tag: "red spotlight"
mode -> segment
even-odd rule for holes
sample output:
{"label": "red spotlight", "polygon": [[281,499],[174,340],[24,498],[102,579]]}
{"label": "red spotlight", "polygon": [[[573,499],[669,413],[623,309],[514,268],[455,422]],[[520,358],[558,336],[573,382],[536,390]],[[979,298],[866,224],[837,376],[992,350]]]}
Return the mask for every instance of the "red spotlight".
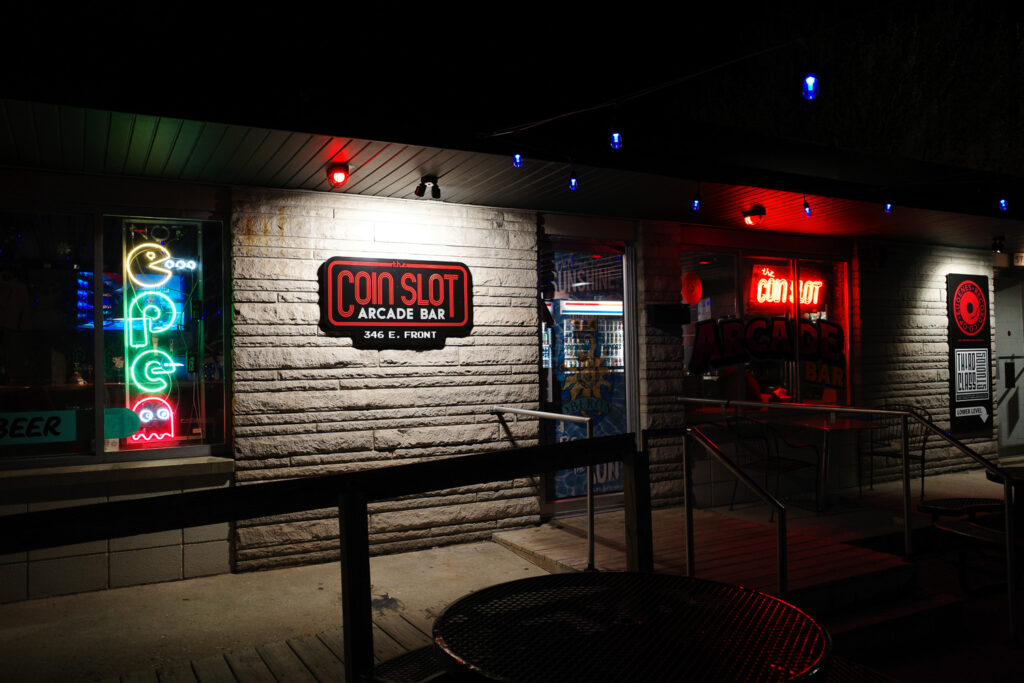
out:
{"label": "red spotlight", "polygon": [[330,184],[335,187],[339,186],[346,182],[349,176],[349,167],[347,163],[337,163],[328,165],[327,170],[327,178]]}

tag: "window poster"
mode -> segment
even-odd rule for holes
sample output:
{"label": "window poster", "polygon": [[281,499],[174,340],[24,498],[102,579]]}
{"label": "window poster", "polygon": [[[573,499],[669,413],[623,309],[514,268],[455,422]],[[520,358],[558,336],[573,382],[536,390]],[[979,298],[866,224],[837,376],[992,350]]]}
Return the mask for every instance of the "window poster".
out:
{"label": "window poster", "polygon": [[989,289],[988,277],[984,276],[949,274],[947,278],[948,334],[949,353],[950,411],[951,434],[956,437],[973,436],[991,436],[993,424],[991,373],[991,343]]}

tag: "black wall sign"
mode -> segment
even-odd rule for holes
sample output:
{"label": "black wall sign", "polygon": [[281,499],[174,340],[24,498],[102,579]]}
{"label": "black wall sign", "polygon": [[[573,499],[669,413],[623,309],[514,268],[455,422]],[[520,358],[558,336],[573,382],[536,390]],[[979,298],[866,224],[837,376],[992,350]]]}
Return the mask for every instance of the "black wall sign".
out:
{"label": "black wall sign", "polygon": [[472,328],[472,281],[469,269],[462,263],[413,260],[405,261],[352,257],[332,257],[319,268],[321,316],[320,326],[328,334],[351,337],[356,348],[430,349],[443,347],[447,338],[468,336]]}
{"label": "black wall sign", "polygon": [[950,393],[950,431],[953,436],[991,436],[993,423],[990,359],[991,338],[990,323],[989,285],[987,276],[948,274],[947,279],[947,290]]}

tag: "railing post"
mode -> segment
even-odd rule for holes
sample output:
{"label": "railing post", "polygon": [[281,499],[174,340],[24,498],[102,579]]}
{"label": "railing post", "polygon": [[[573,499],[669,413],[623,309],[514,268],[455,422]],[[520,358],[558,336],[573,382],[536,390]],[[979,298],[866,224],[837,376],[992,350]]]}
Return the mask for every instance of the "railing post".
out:
{"label": "railing post", "polygon": [[693,507],[692,480],[687,445],[689,437],[689,428],[683,434],[682,454],[684,510],[685,518],[685,534],[684,538],[686,557],[686,575],[691,577],[695,576],[694,538],[693,527]]}
{"label": "railing post", "polygon": [[913,554],[912,543],[910,478],[908,422],[909,422],[909,415],[905,413],[902,416],[902,458],[904,534],[905,556],[908,561]]}
{"label": "railing post", "polygon": [[[587,571],[595,571],[595,562],[594,549],[595,545],[594,534],[594,503],[593,480],[593,469],[592,465],[588,464],[586,469],[587,485],[587,536],[588,548]],[[586,423],[586,436],[587,440],[591,439],[593,435],[593,422],[589,418]]]}
{"label": "railing post", "polygon": [[782,507],[777,512],[777,586],[779,597],[785,597],[788,591],[788,564],[786,509]]}
{"label": "railing post", "polygon": [[1008,626],[1011,640],[1016,641],[1018,633],[1017,628],[1017,615],[1016,586],[1017,580],[1015,550],[1014,487],[1010,477],[1003,475],[1004,493],[1005,537],[1007,571],[1007,598],[1009,607],[1008,620]]}
{"label": "railing post", "polygon": [[653,544],[651,522],[651,507],[648,452],[645,438],[643,442],[644,448],[639,452],[634,451],[624,459],[624,486],[625,524],[628,571],[649,573],[653,572]]}
{"label": "railing post", "polygon": [[346,491],[339,497],[339,516],[342,612],[345,676],[345,680],[355,682],[364,680],[372,674],[373,662],[373,647],[367,506],[366,496],[356,491]]}

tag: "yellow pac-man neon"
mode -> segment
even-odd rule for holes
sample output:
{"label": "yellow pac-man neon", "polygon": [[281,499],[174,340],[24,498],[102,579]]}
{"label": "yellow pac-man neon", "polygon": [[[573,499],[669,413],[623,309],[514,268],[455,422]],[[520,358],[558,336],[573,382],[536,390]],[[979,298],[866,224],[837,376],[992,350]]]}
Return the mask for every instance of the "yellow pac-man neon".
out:
{"label": "yellow pac-man neon", "polygon": [[[172,274],[166,267],[165,262],[172,257],[167,248],[155,242],[148,242],[139,245],[132,249],[126,256],[126,274],[133,284],[141,288],[150,289],[162,286],[169,280]],[[157,275],[153,280],[141,280],[138,275]]]}

